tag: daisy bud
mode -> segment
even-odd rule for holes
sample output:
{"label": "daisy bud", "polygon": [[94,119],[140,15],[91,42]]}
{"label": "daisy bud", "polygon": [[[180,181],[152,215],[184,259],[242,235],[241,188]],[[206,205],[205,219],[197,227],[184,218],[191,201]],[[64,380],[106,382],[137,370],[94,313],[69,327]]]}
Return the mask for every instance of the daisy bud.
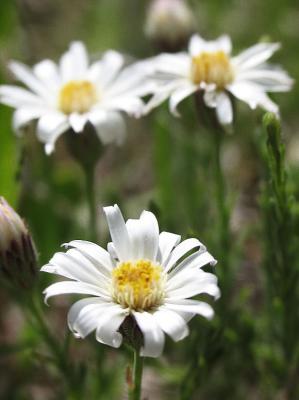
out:
{"label": "daisy bud", "polygon": [[6,286],[25,289],[32,288],[36,275],[37,257],[36,252],[32,238],[24,222],[18,214],[9,205],[4,198],[0,197],[0,278]]}
{"label": "daisy bud", "polygon": [[192,11],[184,0],[153,0],[148,10],[145,25],[145,34],[158,46],[160,50],[175,52],[181,50],[186,44],[192,32],[194,31],[195,21]]}

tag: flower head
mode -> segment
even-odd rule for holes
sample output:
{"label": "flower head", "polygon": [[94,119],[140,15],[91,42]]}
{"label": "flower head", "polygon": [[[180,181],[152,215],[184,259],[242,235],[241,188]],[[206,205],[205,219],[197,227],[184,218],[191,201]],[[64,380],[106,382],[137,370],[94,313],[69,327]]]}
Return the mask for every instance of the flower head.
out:
{"label": "flower head", "polygon": [[145,27],[145,34],[162,48],[171,49],[176,49],[181,47],[181,45],[185,45],[194,29],[195,23],[194,16],[191,9],[185,1],[186,0],[153,0],[148,9]]}
{"label": "flower head", "polygon": [[53,151],[56,139],[64,132],[71,128],[78,133],[82,132],[87,123],[93,125],[101,141],[105,144],[114,142],[121,145],[125,136],[125,124],[122,112],[134,116],[140,115],[143,104],[140,98],[147,90],[142,79],[143,74],[137,64],[125,67],[125,59],[121,54],[115,51],[107,51],[100,60],[90,63],[86,48],[82,42],[73,42],[66,53],[62,55],[58,65],[50,60],[45,60],[35,65],[32,69],[18,62],[10,62],[10,68],[15,77],[29,89],[5,85],[0,86],[0,101],[9,106],[16,108],[13,120],[14,129],[18,132],[32,120],[38,120],[37,127],[38,138],[45,143],[46,152],[49,153]]}
{"label": "flower head", "polygon": [[129,316],[139,328],[143,336],[141,354],[145,356],[156,357],[160,355],[163,349],[165,332],[177,342],[189,334],[187,323],[196,313],[210,319],[214,315],[210,305],[202,301],[189,299],[203,292],[217,298],[219,294],[216,276],[201,269],[204,265],[217,263],[197,239],[188,239],[181,242],[180,236],[167,232],[159,232],[157,220],[151,212],[144,211],[138,219],[129,219],[126,223],[117,205],[104,208],[113,242],[108,244],[108,251],[93,243],[77,240],[70,242],[66,253],[58,253],[40,270],[66,277],[71,280],[55,283],[45,290],[45,301],[55,295],[71,293],[84,294],[92,296],[78,301],[71,307],[68,316],[69,327],[77,336],[83,338],[95,330],[97,341],[118,348],[123,341],[122,332],[126,330],[123,325]]}
{"label": "flower head", "polygon": [[215,109],[219,122],[224,125],[233,122],[233,111],[230,96],[231,95],[247,103],[253,109],[259,106],[278,115],[278,106],[268,97],[267,92],[282,92],[291,90],[293,82],[286,72],[280,68],[266,63],[266,62],[280,46],[276,43],[259,43],[242,52],[237,56],[231,56],[232,45],[230,38],[225,35],[213,41],[206,41],[196,34],[190,39],[188,52],[175,54],[163,54],[154,58],[149,61],[153,71],[152,75],[156,83],[154,94],[145,109],[147,113],[166,99],[170,97],[170,109],[173,114],[178,115],[177,107],[180,102],[194,93],[201,92],[206,106]]}
{"label": "flower head", "polygon": [[10,206],[2,196],[0,199],[0,265],[1,279],[4,279],[11,286],[16,286],[23,289],[31,287],[35,280],[36,272],[37,257],[34,245],[30,234],[22,219],[20,217]]}

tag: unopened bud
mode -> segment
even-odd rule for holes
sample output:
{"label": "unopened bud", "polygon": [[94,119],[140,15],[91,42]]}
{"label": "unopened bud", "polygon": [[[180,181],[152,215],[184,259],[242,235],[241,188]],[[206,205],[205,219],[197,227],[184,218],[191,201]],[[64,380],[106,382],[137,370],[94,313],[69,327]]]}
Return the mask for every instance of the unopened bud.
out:
{"label": "unopened bud", "polygon": [[37,256],[33,241],[29,232],[24,222],[21,218],[6,201],[4,198],[0,197],[0,279],[7,285],[15,289],[19,288],[28,289],[32,287],[35,281],[37,266]]}
{"label": "unopened bud", "polygon": [[168,51],[173,52],[181,50],[187,43],[194,30],[195,24],[195,20],[192,11],[185,0],[153,0],[148,10],[146,20],[145,29],[145,33],[155,44],[162,51]]}

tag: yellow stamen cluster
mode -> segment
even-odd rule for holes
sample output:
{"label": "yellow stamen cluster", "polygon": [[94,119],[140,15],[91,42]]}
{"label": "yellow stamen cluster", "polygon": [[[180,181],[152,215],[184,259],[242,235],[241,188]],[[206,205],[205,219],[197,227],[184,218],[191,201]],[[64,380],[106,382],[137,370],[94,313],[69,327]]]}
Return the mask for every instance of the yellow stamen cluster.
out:
{"label": "yellow stamen cluster", "polygon": [[199,84],[203,82],[210,84],[214,83],[219,89],[223,89],[228,84],[232,82],[234,76],[232,67],[230,61],[229,57],[222,51],[215,52],[203,52],[196,56],[192,58],[191,75],[191,79],[195,84]]}
{"label": "yellow stamen cluster", "polygon": [[90,110],[91,107],[96,103],[97,99],[97,95],[95,87],[91,82],[84,80],[80,80],[76,81],[70,81],[63,86],[60,92],[59,97],[59,108],[63,113],[68,114],[75,112],[82,114]]}
{"label": "yellow stamen cluster", "polygon": [[129,261],[120,263],[112,272],[112,295],[115,301],[124,307],[136,310],[148,310],[158,306],[163,302],[164,296],[164,290],[165,278],[163,272],[162,267],[147,260],[139,260],[133,262]]}

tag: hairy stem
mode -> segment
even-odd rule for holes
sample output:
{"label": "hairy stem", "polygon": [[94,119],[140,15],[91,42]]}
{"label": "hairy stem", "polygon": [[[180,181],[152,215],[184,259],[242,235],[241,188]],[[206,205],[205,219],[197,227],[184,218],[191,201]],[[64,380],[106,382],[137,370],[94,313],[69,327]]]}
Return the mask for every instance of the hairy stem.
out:
{"label": "hairy stem", "polygon": [[215,185],[215,197],[218,215],[219,227],[219,250],[221,257],[221,265],[223,273],[222,279],[223,283],[223,290],[228,290],[227,285],[230,281],[230,274],[229,272],[230,268],[229,264],[230,242],[230,226],[229,228],[230,213],[227,201],[227,195],[225,178],[221,164],[222,142],[223,144],[224,133],[219,128],[212,133],[214,139],[212,144],[214,152],[213,156],[214,158],[213,172]]}
{"label": "hairy stem", "polygon": [[132,400],[140,400],[141,398],[142,379],[143,369],[143,357],[141,357],[139,353],[139,349],[135,350],[134,351],[133,372],[134,380],[133,379],[133,384],[129,389],[129,399]]}

